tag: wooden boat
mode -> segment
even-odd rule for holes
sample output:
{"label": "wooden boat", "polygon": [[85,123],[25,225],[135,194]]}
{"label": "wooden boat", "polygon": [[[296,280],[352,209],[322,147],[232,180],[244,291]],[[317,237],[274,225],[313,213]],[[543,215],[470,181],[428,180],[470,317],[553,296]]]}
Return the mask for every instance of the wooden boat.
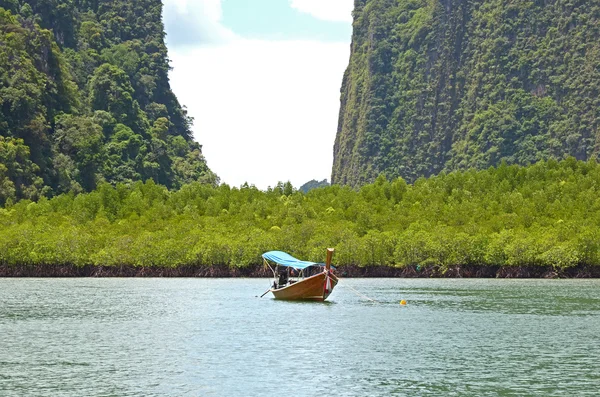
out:
{"label": "wooden boat", "polygon": [[332,255],[334,250],[330,248],[327,251],[325,264],[298,260],[285,252],[277,251],[271,251],[267,252],[262,255],[264,262],[273,272],[275,279],[271,288],[268,292],[272,292],[275,299],[288,300],[310,300],[323,301],[327,299],[337,284],[338,280],[333,271],[331,264]]}

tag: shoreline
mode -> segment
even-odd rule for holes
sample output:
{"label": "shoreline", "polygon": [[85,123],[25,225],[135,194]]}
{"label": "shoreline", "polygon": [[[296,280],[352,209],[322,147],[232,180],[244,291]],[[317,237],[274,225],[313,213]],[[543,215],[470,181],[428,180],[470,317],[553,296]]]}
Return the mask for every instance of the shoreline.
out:
{"label": "shoreline", "polygon": [[[230,267],[225,265],[203,266],[182,266],[174,268],[164,267],[108,266],[101,266],[89,265],[84,266],[66,265],[26,265],[12,266],[0,264],[0,278],[15,278],[20,277],[27,278],[38,277],[42,278],[105,277],[186,277],[213,278],[268,278],[272,277],[271,271],[262,265],[239,267]],[[469,265],[444,268],[433,266],[407,266],[402,268],[378,265],[361,267],[353,265],[339,266],[335,272],[341,277],[348,278],[541,278],[600,278],[600,266],[587,266],[581,265],[564,269],[559,269],[549,266],[477,266]]]}

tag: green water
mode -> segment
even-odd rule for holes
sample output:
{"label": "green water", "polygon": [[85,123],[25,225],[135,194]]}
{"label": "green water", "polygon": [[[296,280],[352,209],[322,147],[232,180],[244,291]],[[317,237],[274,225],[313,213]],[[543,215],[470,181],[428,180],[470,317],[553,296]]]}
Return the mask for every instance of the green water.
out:
{"label": "green water", "polygon": [[[256,297],[269,287],[267,279],[0,279],[0,396],[454,396],[600,396],[600,280],[453,280],[343,279],[327,303],[296,303]],[[379,301],[375,304],[356,295],[349,286]],[[405,307],[399,304],[401,298],[409,301]]]}

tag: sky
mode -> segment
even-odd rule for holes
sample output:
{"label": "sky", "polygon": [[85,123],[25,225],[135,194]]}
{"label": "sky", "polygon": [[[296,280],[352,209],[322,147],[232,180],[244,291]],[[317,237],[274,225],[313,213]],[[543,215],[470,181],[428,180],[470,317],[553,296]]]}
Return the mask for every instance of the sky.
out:
{"label": "sky", "polygon": [[164,20],[171,63],[170,81],[173,91],[194,119],[193,131],[196,140],[201,144],[209,167],[228,185],[237,186],[247,183],[262,189],[289,181],[297,188],[311,180],[330,179],[340,102],[340,89],[344,71],[349,63],[353,0],[164,0]]}

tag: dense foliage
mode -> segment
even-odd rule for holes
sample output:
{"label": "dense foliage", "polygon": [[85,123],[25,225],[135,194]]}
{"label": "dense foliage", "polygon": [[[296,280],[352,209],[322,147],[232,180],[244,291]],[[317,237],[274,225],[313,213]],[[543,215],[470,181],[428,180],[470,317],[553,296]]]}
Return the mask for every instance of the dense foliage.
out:
{"label": "dense foliage", "polygon": [[32,199],[67,192],[91,191],[104,182],[112,183],[151,180],[172,188],[198,180],[214,184],[217,178],[207,167],[199,145],[193,141],[190,129],[191,120],[179,104],[169,86],[168,77],[169,67],[161,17],[162,4],[160,0],[107,0],[101,1],[79,0],[0,0],[0,205],[22,198]]}
{"label": "dense foliage", "polygon": [[510,164],[531,164],[541,159],[564,158],[565,153],[581,160],[595,158],[599,149],[600,99],[600,3],[596,1],[574,0],[356,0],[350,62],[343,79],[339,125],[334,151],[332,182],[360,186],[383,173],[389,178],[400,176],[408,181],[445,171],[475,168],[483,169],[498,164],[503,160]]}
{"label": "dense foliage", "polygon": [[578,265],[600,266],[600,166],[593,162],[583,162],[570,158],[561,162],[551,160],[526,167],[505,164],[489,170],[445,173],[428,179],[420,178],[412,185],[399,178],[390,182],[383,177],[357,191],[337,185],[315,189],[305,194],[282,184],[265,192],[252,187],[231,188],[224,184],[218,187],[196,183],[186,185],[177,191],[170,191],[152,181],[138,182],[131,186],[102,184],[94,192],[76,195],[71,193],[35,202],[24,200],[0,210],[0,264],[7,266],[47,264],[158,266],[211,265],[243,266],[261,263],[260,253],[274,249],[287,251],[301,258],[322,262],[326,247],[336,247],[335,262],[339,265],[430,265],[445,268],[455,265],[490,265],[505,266],[538,265],[566,268]]}

